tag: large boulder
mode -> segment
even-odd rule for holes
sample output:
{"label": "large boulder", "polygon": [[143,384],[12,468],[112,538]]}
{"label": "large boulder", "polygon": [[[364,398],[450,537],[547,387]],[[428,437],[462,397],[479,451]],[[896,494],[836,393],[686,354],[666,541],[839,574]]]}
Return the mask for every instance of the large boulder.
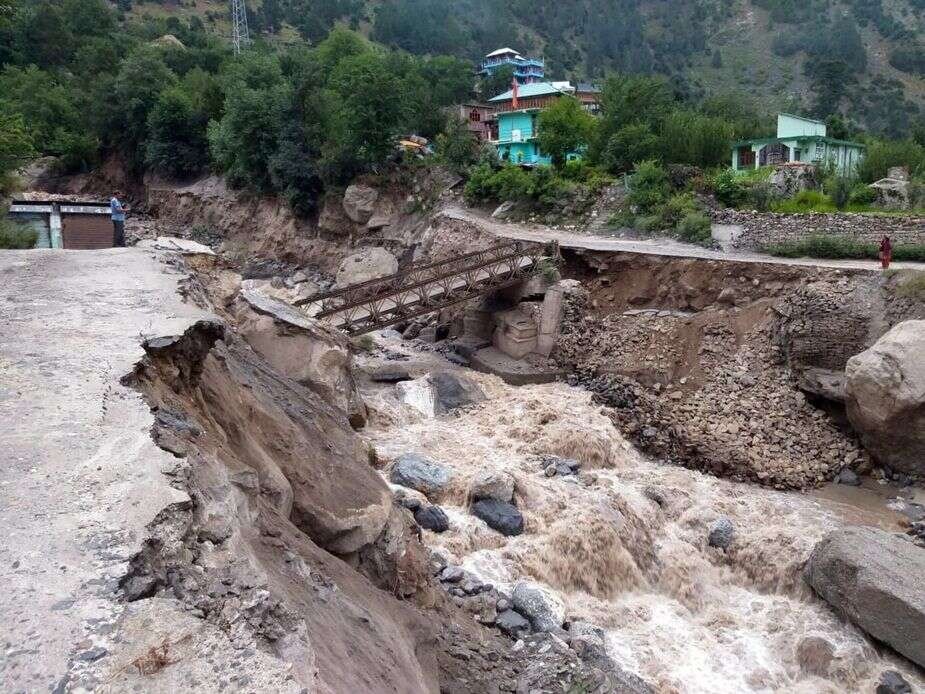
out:
{"label": "large boulder", "polygon": [[473,480],[470,487],[470,497],[476,501],[482,499],[493,499],[503,502],[510,502],[513,497],[515,484],[513,478],[505,472],[487,471],[477,475]]}
{"label": "large boulder", "polygon": [[376,247],[369,247],[347,257],[342,261],[336,274],[336,286],[341,287],[391,275],[398,272],[398,262],[394,255],[382,248]]}
{"label": "large boulder", "polygon": [[802,191],[819,189],[819,182],[816,168],[813,164],[791,163],[776,167],[769,178],[768,182],[775,196],[783,198],[791,197]]}
{"label": "large boulder", "polygon": [[881,463],[885,463],[897,470],[916,475],[925,475],[925,320],[911,320],[898,324],[878,340],[873,346],[848,360],[846,367],[846,403],[849,420],[858,432],[865,446]]}
{"label": "large boulder", "polygon": [[536,583],[525,581],[521,581],[516,584],[512,594],[512,601],[515,610],[526,617],[536,631],[552,631],[561,628],[565,618],[565,607],[561,600],[551,591]]}
{"label": "large boulder", "polygon": [[307,316],[290,305],[269,297],[250,286],[251,280],[242,282],[242,288],[233,307],[239,335],[277,371],[316,391],[329,403],[344,412],[355,428],[362,426],[366,418],[366,408],[354,377],[352,355],[346,338],[343,333]]}
{"label": "large boulder", "polygon": [[886,209],[907,209],[909,206],[909,184],[908,180],[892,178],[883,178],[868,186],[875,191],[877,198],[876,202],[877,206]]}
{"label": "large boulder", "polygon": [[366,224],[372,217],[379,194],[377,190],[368,186],[357,184],[349,186],[345,191],[342,203],[344,211],[351,220],[359,224]]}
{"label": "large boulder", "polygon": [[519,535],[523,532],[524,524],[523,517],[519,510],[510,503],[499,501],[495,499],[482,499],[474,503],[471,508],[471,514],[484,521],[489,527],[506,536],[514,536]]}
{"label": "large boulder", "polygon": [[434,394],[435,414],[444,414],[456,409],[480,403],[485,399],[484,393],[478,385],[470,379],[455,372],[447,371],[432,373],[429,378]]}
{"label": "large boulder", "polygon": [[925,666],[925,591],[922,586],[922,578],[925,574],[925,551],[900,536],[870,527],[849,527],[832,532],[815,545],[805,569],[805,579],[818,595],[828,602],[840,613],[876,639],[885,643],[921,666]]}
{"label": "large boulder", "polygon": [[394,462],[389,475],[390,482],[419,491],[429,497],[443,491],[448,485],[453,475],[443,466],[413,453],[405,453]]}

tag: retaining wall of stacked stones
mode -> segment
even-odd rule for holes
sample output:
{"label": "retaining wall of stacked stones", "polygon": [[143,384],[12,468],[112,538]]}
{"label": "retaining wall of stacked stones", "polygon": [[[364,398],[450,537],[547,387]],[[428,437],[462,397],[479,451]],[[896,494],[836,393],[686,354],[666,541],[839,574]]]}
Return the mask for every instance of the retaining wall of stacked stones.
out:
{"label": "retaining wall of stacked stones", "polygon": [[726,209],[714,211],[713,216],[714,223],[742,226],[742,232],[733,243],[737,248],[758,250],[767,245],[783,242],[799,241],[811,236],[822,235],[840,236],[865,242],[878,243],[884,235],[890,236],[894,244],[925,244],[925,217],[905,217],[865,214],[834,214],[818,213],[796,214],[766,213]]}

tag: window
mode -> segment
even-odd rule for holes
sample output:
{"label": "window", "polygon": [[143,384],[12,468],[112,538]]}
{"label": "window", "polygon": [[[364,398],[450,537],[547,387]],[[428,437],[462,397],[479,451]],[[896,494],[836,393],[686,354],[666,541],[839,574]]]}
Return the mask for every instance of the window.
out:
{"label": "window", "polygon": [[800,149],[794,149],[794,161],[801,161],[802,159],[802,150]]}
{"label": "window", "polygon": [[753,168],[755,163],[755,155],[750,146],[744,146],[739,148],[738,153],[738,167],[741,168],[748,167]]}
{"label": "window", "polygon": [[472,122],[479,122],[480,120],[480,114],[478,110],[474,109],[470,112],[469,116],[469,120]]}

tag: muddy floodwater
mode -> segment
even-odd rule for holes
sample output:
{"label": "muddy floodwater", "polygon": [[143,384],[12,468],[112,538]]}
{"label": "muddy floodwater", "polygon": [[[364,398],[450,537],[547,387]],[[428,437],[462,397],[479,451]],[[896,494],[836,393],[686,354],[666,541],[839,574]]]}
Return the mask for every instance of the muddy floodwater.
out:
{"label": "muddy floodwater", "polygon": [[[624,439],[588,392],[563,384],[511,387],[494,377],[465,371],[484,391],[487,401],[463,411],[435,417],[425,381],[366,385],[364,394],[372,415],[366,433],[380,460],[387,461],[411,451],[446,466],[453,474],[449,488],[436,500],[450,518],[450,529],[441,535],[425,531],[425,542],[448,559],[507,592],[522,578],[545,582],[565,601],[568,617],[591,621],[606,629],[609,654],[624,667],[642,677],[659,692],[873,692],[883,669],[898,669],[915,687],[925,686],[918,673],[904,661],[876,645],[812,594],[802,580],[802,568],[815,543],[830,530],[846,525],[866,524],[901,533],[901,515],[887,505],[895,489],[828,487],[811,492],[779,492],[649,460]],[[508,539],[467,512],[469,483],[477,474],[501,470],[515,478],[515,500],[525,519],[525,533]],[[368,368],[390,357],[389,365],[405,364],[414,377],[424,377],[429,370],[453,368],[436,355],[417,355],[397,341],[379,338],[380,351],[362,360]],[[808,672],[797,657],[798,646],[807,637],[824,637],[834,648],[834,657],[824,677]],[[708,547],[709,526],[722,515],[732,520],[735,535],[729,551]],[[541,456],[553,455],[580,461],[579,475],[546,477]]]}

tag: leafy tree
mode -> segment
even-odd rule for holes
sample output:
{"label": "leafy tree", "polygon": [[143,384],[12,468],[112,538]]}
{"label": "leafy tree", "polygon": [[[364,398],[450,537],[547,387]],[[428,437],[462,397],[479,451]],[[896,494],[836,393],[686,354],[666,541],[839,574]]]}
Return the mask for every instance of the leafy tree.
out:
{"label": "leafy tree", "polygon": [[487,101],[493,97],[500,95],[511,89],[513,78],[513,67],[509,65],[503,65],[481,79],[479,86],[479,93],[482,100]]}
{"label": "leafy tree", "polygon": [[6,113],[0,112],[0,197],[8,195],[12,190],[14,183],[12,172],[25,164],[35,153],[30,135],[20,114]]}
{"label": "leafy tree", "polygon": [[121,150],[127,157],[130,166],[137,170],[144,163],[149,129],[149,115],[157,103],[163,90],[176,84],[176,76],[165,64],[158,50],[146,47],[138,50],[124,60],[118,74],[105,91],[108,95],[102,108],[102,134],[104,142]]}
{"label": "leafy tree", "polygon": [[733,132],[725,120],[702,115],[694,111],[678,110],[668,115],[662,123],[661,134],[663,149],[662,160],[666,163],[690,164],[703,167],[723,166],[727,159]]}
{"label": "leafy tree", "polygon": [[630,191],[628,198],[628,202],[642,212],[650,212],[666,202],[670,189],[668,176],[664,169],[654,160],[638,162],[634,173],[629,179]]}
{"label": "leafy tree", "polygon": [[902,141],[872,140],[867,143],[865,156],[858,165],[858,176],[864,183],[871,183],[887,176],[889,168],[897,166],[907,166],[913,176],[925,174],[925,147],[913,141]]}
{"label": "leafy tree", "polygon": [[341,59],[328,81],[329,97],[329,113],[327,124],[330,132],[327,159],[339,165],[330,171],[339,170],[339,177],[362,170],[383,161],[393,150],[394,142],[406,115],[402,104],[401,83],[378,54],[365,53]]}
{"label": "leafy tree", "polygon": [[208,160],[208,143],[205,130],[206,122],[202,114],[197,112],[192,99],[180,85],[163,90],[148,117],[148,134],[145,153],[145,163],[153,170],[169,178],[180,179],[201,172]]}
{"label": "leafy tree", "polygon": [[561,170],[566,163],[568,154],[586,148],[593,137],[596,125],[594,118],[583,108],[578,100],[569,96],[562,96],[540,112],[538,120],[538,129],[537,140],[541,151],[549,155],[555,168]]}
{"label": "leafy tree", "polygon": [[472,73],[473,69],[471,63],[451,56],[437,56],[423,62],[420,69],[422,76],[428,85],[434,102],[440,106],[446,106],[462,103],[472,98]]}
{"label": "leafy tree", "polygon": [[476,162],[478,149],[478,142],[474,134],[470,132],[463,120],[453,119],[448,122],[445,131],[436,137],[436,155],[456,172],[461,174]]}
{"label": "leafy tree", "polygon": [[4,94],[0,106],[0,111],[20,113],[28,127],[33,144],[43,153],[54,153],[56,149],[55,142],[60,132],[73,132],[81,130],[81,118],[74,100],[74,92],[64,86],[51,74],[33,65],[24,68],[9,66],[0,73],[0,93]]}
{"label": "leafy tree", "polygon": [[632,170],[633,166],[638,162],[659,157],[662,149],[660,140],[651,130],[649,125],[642,123],[638,123],[625,126],[612,135],[604,147],[600,157],[600,162],[609,172],[620,173]]}

